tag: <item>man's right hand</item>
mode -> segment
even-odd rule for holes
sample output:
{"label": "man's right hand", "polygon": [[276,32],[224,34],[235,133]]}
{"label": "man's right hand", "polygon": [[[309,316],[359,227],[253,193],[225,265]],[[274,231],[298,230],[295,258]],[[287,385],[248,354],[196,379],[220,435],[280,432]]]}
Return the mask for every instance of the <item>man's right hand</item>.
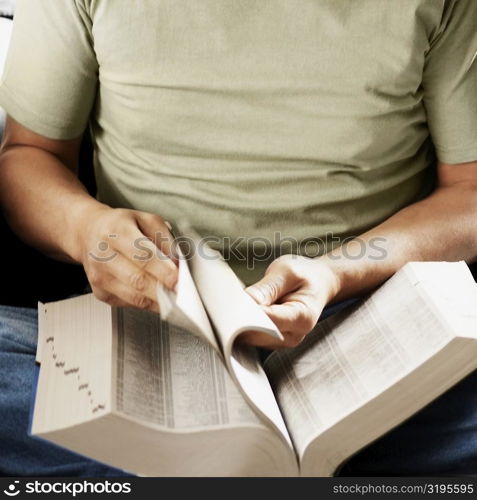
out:
{"label": "man's right hand", "polygon": [[74,257],[83,265],[95,296],[101,300],[115,306],[127,306],[159,312],[156,291],[158,281],[169,289],[174,289],[178,276],[177,261],[173,254],[173,238],[166,223],[160,216],[138,211],[123,209],[116,209],[94,203],[94,207],[85,211],[80,218],[77,245],[78,252]]}
{"label": "man's right hand", "polygon": [[157,311],[156,286],[158,282],[171,289],[175,286],[178,276],[176,261],[172,253],[173,240],[167,225],[161,217],[143,212],[124,209],[114,209],[99,202],[90,195],[77,177],[81,136],[70,140],[59,140],[47,138],[28,129],[9,116],[0,148],[0,205],[10,226],[23,240],[52,257],[63,261],[81,263],[84,267],[94,293],[101,300],[116,306],[129,306]]}

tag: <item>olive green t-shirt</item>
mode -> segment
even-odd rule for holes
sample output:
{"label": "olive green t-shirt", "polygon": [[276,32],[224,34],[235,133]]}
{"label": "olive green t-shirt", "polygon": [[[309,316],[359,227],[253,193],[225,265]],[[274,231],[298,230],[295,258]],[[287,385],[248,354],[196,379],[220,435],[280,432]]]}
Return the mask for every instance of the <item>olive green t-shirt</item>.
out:
{"label": "olive green t-shirt", "polygon": [[425,194],[435,160],[454,163],[477,160],[477,0],[18,0],[12,40],[0,91],[0,103],[12,117],[30,129],[49,138],[66,139],[81,135],[90,120],[96,150],[95,167],[99,199],[115,207],[129,207],[154,212],[173,222],[186,217],[201,235],[223,237],[244,250],[252,237],[268,248],[285,238],[301,241],[333,235],[354,235],[378,223]]}

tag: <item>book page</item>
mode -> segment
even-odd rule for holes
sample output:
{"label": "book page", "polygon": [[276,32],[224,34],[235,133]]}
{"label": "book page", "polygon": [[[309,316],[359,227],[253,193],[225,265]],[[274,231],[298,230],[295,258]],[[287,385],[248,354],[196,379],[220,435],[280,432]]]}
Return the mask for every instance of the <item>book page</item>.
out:
{"label": "book page", "polygon": [[214,326],[224,353],[230,350],[235,340],[240,333],[252,330],[264,332],[274,338],[283,339],[282,335],[274,324],[256,303],[251,296],[246,293],[243,285],[222,257],[220,253],[202,244],[199,251],[194,252],[189,261],[191,273],[205,307]]}
{"label": "book page", "polygon": [[477,337],[477,330],[475,326],[477,318],[477,285],[467,265],[463,262],[444,262],[436,263],[428,262],[426,263],[411,263],[404,267],[402,271],[407,274],[409,280],[428,301],[429,306],[433,308],[435,314],[440,316],[453,331],[456,335],[463,336]]}
{"label": "book page", "polygon": [[179,327],[201,338],[210,344],[216,351],[220,351],[219,346],[210,322],[190,272],[188,264],[179,247],[177,248],[179,269],[177,286],[175,291],[168,290],[158,282],[157,291],[158,301],[162,318],[170,323]]}
{"label": "book page", "polygon": [[174,325],[161,320],[157,314],[131,309],[115,309],[115,340],[114,345],[116,373],[112,380],[116,380],[115,391],[116,411],[166,429],[192,429],[197,430],[203,428],[248,425],[260,425],[260,421],[246,402],[227,372],[219,355],[207,342]]}
{"label": "book page", "polygon": [[320,323],[301,345],[294,349],[274,353],[267,361],[265,366],[298,452],[301,456],[310,442],[320,434],[400,380],[450,341],[454,334],[436,313],[422,290],[423,281],[413,280],[403,269],[368,298]]}
{"label": "book page", "polygon": [[241,345],[236,342],[239,335],[246,331],[259,331],[281,339],[282,335],[274,324],[252,298],[244,290],[243,285],[219,253],[201,242],[193,232],[187,232],[183,227],[182,232],[195,246],[196,250],[189,260],[192,277],[213,325],[217,337],[220,343],[226,365],[232,377],[249,403],[261,418],[276,430],[289,446],[291,446],[290,437],[268,379],[263,369],[256,349]]}
{"label": "book page", "polygon": [[[250,331],[260,331],[277,338],[282,338],[281,334],[273,323],[263,311],[244,290],[244,286],[223,259],[220,253],[206,244],[186,223],[182,222],[177,232],[181,236],[175,241],[179,243],[177,250],[180,256],[180,274],[177,295],[158,289],[158,295],[163,318],[175,325],[188,330],[188,324],[180,319],[193,316],[192,310],[196,301],[181,299],[181,296],[188,296],[192,288],[196,289],[213,327],[219,348],[231,376],[248,402],[262,419],[276,430],[290,447],[291,441],[282,416],[269,382],[258,357],[256,350],[234,344],[241,332]],[[179,249],[182,242],[184,250]]]}

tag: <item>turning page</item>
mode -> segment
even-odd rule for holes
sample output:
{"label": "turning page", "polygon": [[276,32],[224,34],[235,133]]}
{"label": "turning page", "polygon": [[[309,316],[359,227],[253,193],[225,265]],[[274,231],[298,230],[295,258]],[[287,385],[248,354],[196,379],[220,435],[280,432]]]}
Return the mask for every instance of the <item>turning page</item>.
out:
{"label": "turning page", "polygon": [[[270,425],[277,430],[282,438],[291,446],[291,441],[282,416],[265,373],[261,365],[256,349],[240,345],[236,341],[240,334],[246,331],[261,331],[277,338],[282,338],[281,334],[271,320],[245,291],[243,285],[223,259],[220,253],[201,241],[197,234],[183,223],[180,229],[181,239],[186,239],[189,249],[187,261],[182,259],[180,266],[190,268],[190,275],[183,270],[183,276],[191,276],[211,323],[229,372],[254,410]],[[189,301],[181,299],[180,294],[188,295],[191,281],[187,278],[187,286],[178,285],[178,291],[176,295],[169,293],[167,301],[159,295],[161,311],[164,305],[160,302],[168,303],[166,310],[182,309],[176,316],[191,316],[189,309]],[[169,322],[174,322],[174,315],[170,311],[162,317]]]}
{"label": "turning page", "polygon": [[175,291],[171,291],[165,288],[162,284],[158,283],[157,290],[158,302],[160,306],[161,317],[168,322],[186,330],[209,343],[216,351],[220,352],[219,346],[205,309],[192,277],[186,260],[179,247],[177,247],[178,259],[178,279]]}

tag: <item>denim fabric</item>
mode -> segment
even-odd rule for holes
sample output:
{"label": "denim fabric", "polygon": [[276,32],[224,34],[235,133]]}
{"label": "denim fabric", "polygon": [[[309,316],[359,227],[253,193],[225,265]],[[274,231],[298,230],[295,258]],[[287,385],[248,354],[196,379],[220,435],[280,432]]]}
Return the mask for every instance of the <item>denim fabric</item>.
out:
{"label": "denim fabric", "polygon": [[[340,476],[354,476],[477,475],[477,371],[416,415],[353,457],[340,471]],[[27,432],[32,388],[34,381],[37,332],[37,315],[35,310],[0,306],[0,475],[17,476],[66,476],[101,477],[126,475],[125,473],[74,454],[43,441],[30,437]],[[324,317],[344,306],[339,305],[327,310]]]}

